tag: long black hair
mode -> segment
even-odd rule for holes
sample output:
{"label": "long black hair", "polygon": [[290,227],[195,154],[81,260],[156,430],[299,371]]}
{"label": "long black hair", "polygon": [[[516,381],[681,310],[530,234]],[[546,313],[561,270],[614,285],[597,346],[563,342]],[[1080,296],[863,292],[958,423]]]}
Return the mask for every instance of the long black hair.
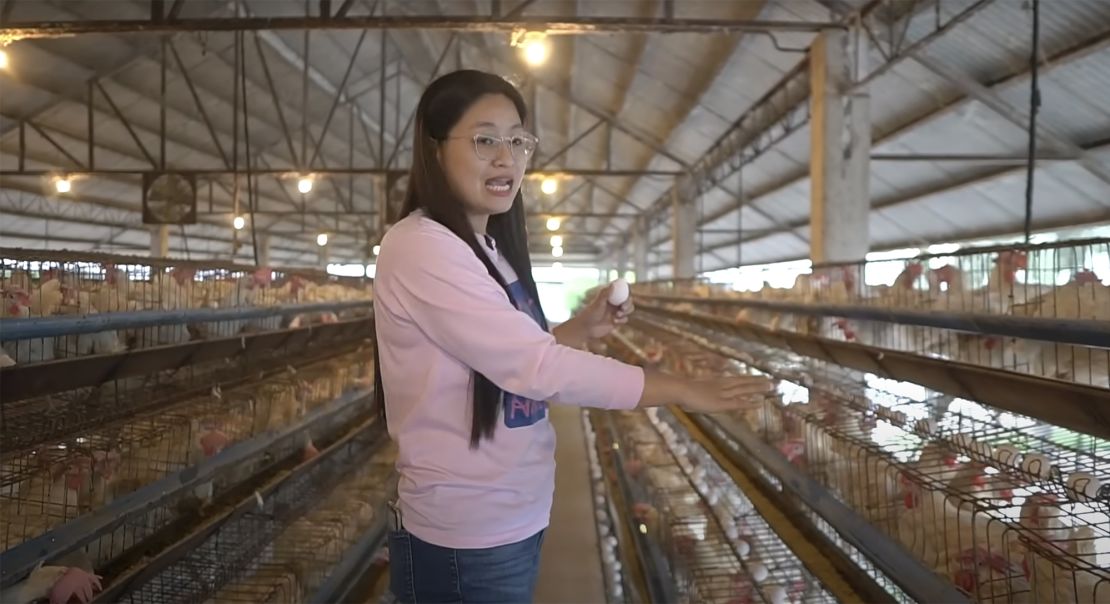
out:
{"label": "long black hair", "polygon": [[[465,112],[484,95],[504,95],[515,105],[522,124],[527,120],[527,109],[523,97],[516,88],[500,76],[474,70],[461,70],[440,77],[425,90],[416,109],[413,138],[413,160],[401,218],[421,208],[429,218],[446,227],[468,245],[490,274],[519,307],[528,301],[515,301],[507,283],[485,251],[467,216],[463,203],[451,189],[438,158],[438,145],[444,141]],[[489,217],[486,234],[493,238],[499,251],[516,273],[519,280],[539,311],[541,328],[549,329],[542,311],[528,251],[526,220],[522,194],[519,189],[508,212]],[[470,447],[477,448],[481,439],[493,436],[499,416],[503,391],[483,374],[473,372],[473,403]],[[375,354],[375,402],[384,418],[385,407],[379,356]]]}

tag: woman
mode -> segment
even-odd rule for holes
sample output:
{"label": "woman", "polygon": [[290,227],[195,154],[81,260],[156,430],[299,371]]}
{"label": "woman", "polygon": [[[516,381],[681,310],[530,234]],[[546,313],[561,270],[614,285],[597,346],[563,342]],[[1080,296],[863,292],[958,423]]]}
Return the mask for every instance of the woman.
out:
{"label": "woman", "polygon": [[389,432],[398,445],[399,502],[389,540],[392,590],[401,602],[530,602],[553,495],[555,435],[547,417],[546,401],[618,409],[678,403],[697,411],[715,411],[738,406],[745,395],[768,390],[768,382],[742,378],[692,383],[580,351],[591,338],[603,337],[626,320],[633,306],[609,307],[605,289],[576,317],[549,332],[540,305],[528,255],[525,213],[520,189],[526,166],[539,141],[525,130],[526,108],[520,93],[500,76],[474,71],[458,71],[431,83],[416,108],[413,165],[401,218],[382,240],[374,286],[378,373],[376,394],[387,418]]}

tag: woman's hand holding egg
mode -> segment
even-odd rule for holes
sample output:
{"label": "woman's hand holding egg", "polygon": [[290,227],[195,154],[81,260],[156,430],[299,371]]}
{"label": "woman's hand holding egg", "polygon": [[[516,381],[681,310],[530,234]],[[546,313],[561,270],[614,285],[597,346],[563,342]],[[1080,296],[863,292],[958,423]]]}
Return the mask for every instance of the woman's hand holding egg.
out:
{"label": "woman's hand holding egg", "polygon": [[598,339],[609,335],[619,326],[627,323],[629,317],[634,310],[634,306],[630,298],[629,284],[623,279],[617,279],[606,288],[600,291],[592,302],[575,318],[581,321],[589,339]]}

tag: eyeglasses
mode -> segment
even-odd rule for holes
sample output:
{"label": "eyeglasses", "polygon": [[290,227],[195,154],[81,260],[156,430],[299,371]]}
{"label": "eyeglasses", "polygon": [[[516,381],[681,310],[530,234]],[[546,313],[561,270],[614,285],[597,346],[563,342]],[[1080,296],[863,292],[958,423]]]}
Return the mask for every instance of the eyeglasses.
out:
{"label": "eyeglasses", "polygon": [[484,134],[476,134],[471,137],[449,137],[444,140],[457,139],[472,139],[477,157],[484,161],[491,161],[497,158],[503,145],[507,145],[515,161],[525,161],[533,155],[540,140],[534,135],[526,133],[501,137]]}

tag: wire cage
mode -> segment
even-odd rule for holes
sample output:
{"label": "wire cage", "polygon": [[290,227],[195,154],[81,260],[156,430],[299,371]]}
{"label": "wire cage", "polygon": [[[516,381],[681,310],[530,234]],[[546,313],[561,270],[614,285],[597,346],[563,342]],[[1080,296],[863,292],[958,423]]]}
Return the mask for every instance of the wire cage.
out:
{"label": "wire cage", "polygon": [[892,539],[898,542],[928,566],[980,601],[1105,602],[1110,594],[1110,484],[1110,441],[1072,432],[1025,417],[931,392],[922,387],[877,377],[689,325],[659,319],[650,334],[638,330],[630,337],[639,347],[663,350],[661,362],[679,367],[693,348],[719,353],[728,371],[768,373],[780,379],[778,401],[718,420],[725,429],[742,423]]}
{"label": "wire cage", "polygon": [[303,601],[318,588],[323,580],[362,533],[370,529],[376,514],[385,504],[394,486],[394,447],[386,447],[364,465],[355,469],[352,474],[304,515],[284,528],[242,575],[219,590],[209,602],[213,604],[229,602],[257,603]]}
{"label": "wire cage", "polygon": [[[369,280],[337,278],[314,270],[257,268],[226,264],[206,264],[134,257],[0,249],[0,286],[4,299],[3,325],[11,326],[22,320],[85,317],[102,323],[107,315],[155,317],[154,323],[90,333],[55,333],[16,340],[5,339],[3,365],[26,364],[160,346],[322,323],[333,323],[345,317],[368,314],[372,293]],[[212,320],[182,318],[189,311],[272,308],[277,306],[365,302],[335,310],[314,310],[298,314],[258,316]]]}
{"label": "wire cage", "polygon": [[[1103,239],[1008,248],[967,249],[944,255],[936,254],[852,264],[819,266],[797,275],[791,288],[775,288],[766,284],[772,275],[749,274],[734,286],[696,282],[660,282],[638,286],[638,293],[678,311],[707,310],[722,317],[759,324],[770,328],[929,356],[1102,387],[1110,387],[1110,346],[1079,344],[1091,340],[1083,325],[1110,321],[1110,240]],[[974,320],[948,321],[954,315],[1006,318],[988,323]],[[1030,326],[1037,328],[1038,336],[1031,333]],[[1036,320],[1053,320],[1052,325]]]}
{"label": "wire cage", "polygon": [[754,510],[751,504],[731,479],[704,450],[664,418],[664,413],[644,413],[623,413],[616,418],[625,472],[635,483],[633,490],[643,499],[636,502],[632,509],[644,531],[659,543],[675,580],[679,602],[810,602],[833,601],[795,556]]}
{"label": "wire cage", "polygon": [[597,435],[590,417],[590,410],[582,409],[581,415],[587,448],[587,458],[590,469],[591,491],[594,496],[596,526],[606,592],[607,602],[634,602],[634,589],[628,588],[622,560],[627,558],[623,555],[622,548],[632,547],[631,543],[621,541],[619,525],[620,517],[613,505],[614,498],[606,481],[603,476],[598,447]]}
{"label": "wire cage", "polygon": [[[82,515],[88,514],[165,477],[201,463],[239,442],[292,427],[326,404],[367,385],[370,377],[366,353],[355,353],[295,369],[290,367],[260,383],[222,390],[217,388],[199,395],[165,403],[162,407],[118,421],[101,422],[59,440],[26,438],[27,447],[6,450],[0,462],[0,549],[7,550]],[[247,464],[136,517],[96,540],[88,549],[94,565],[99,566],[122,555],[129,548],[180,515],[194,514],[215,496],[254,474],[254,464]],[[309,435],[292,445],[296,449],[311,441]],[[5,431],[19,429],[18,420],[5,425]],[[52,436],[46,429],[36,436]]]}
{"label": "wire cage", "polygon": [[[322,519],[331,525],[311,534],[318,545],[323,544],[316,537],[330,533],[335,538],[355,533],[353,529],[366,515],[365,509],[361,512],[362,518],[346,519],[338,523],[346,530],[335,530],[335,515],[326,509],[330,494],[362,466],[379,470],[388,463],[388,458],[380,458],[385,440],[372,423],[344,440],[317,459],[289,475],[257,497],[259,503],[231,516],[219,525],[198,544],[171,560],[155,574],[129,584],[123,594],[115,594],[114,601],[150,604],[167,603],[202,602],[214,597],[218,602],[222,590],[245,576],[237,585],[240,591],[244,585],[260,585],[252,580],[260,571],[272,572],[280,556],[305,552],[291,537],[282,538],[290,529],[304,536],[309,527],[301,520]],[[298,593],[322,578],[315,564],[309,563],[302,569],[285,567],[270,595],[285,589]],[[312,550],[322,561],[342,554],[338,542],[327,543],[325,551]],[[317,516],[307,516],[313,509],[323,509]]]}

